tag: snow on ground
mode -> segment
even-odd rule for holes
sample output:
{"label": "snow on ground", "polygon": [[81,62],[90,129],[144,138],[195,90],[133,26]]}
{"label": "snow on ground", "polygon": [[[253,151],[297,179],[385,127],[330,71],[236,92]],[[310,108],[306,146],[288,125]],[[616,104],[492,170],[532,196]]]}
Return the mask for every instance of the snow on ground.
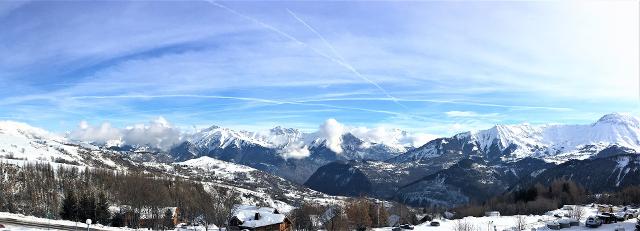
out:
{"label": "snow on ground", "polygon": [[212,158],[207,156],[203,156],[195,159],[191,159],[183,162],[175,163],[178,165],[183,165],[195,167],[208,171],[212,171],[217,173],[218,175],[222,175],[227,178],[232,177],[237,173],[241,173],[242,172],[246,173],[255,171],[256,169],[246,166],[233,163]]}
{"label": "snow on ground", "polygon": [[[512,228],[516,226],[516,216],[498,216],[494,217],[467,217],[462,219],[450,220],[439,220],[441,226],[430,226],[428,222],[415,226],[414,230],[418,231],[431,230],[447,230],[454,231],[457,223],[460,222],[467,222],[472,225],[473,225],[474,231],[493,231],[516,230]],[[596,213],[596,208],[592,208],[587,206],[583,206],[586,215],[580,220],[580,225],[562,229],[562,231],[589,230],[595,230],[612,231],[620,227],[624,228],[624,231],[634,231],[637,219],[632,219],[622,222],[611,224],[604,224],[597,228],[589,228],[585,227],[585,222],[588,216],[595,215]],[[552,230],[546,227],[546,222],[553,221],[560,219],[553,216],[553,214],[567,214],[567,211],[559,209],[546,213],[549,215],[532,215],[524,216],[526,224],[526,230],[545,231]],[[393,229],[390,226],[385,228],[372,229],[378,231],[389,231]]]}
{"label": "snow on ground", "polygon": [[[42,218],[31,216],[26,216],[21,214],[17,214],[2,212],[0,212],[0,224],[5,225],[5,229],[0,229],[0,231],[9,230],[43,230],[47,228],[33,228],[29,227],[10,224],[4,224],[2,220],[12,220],[17,221],[21,223],[25,223],[41,225],[61,225],[73,227],[77,226],[79,229],[86,228],[86,224],[82,223],[65,220],[57,220]],[[104,226],[99,224],[91,225],[92,228],[103,230],[130,230],[125,228],[113,227]]]}
{"label": "snow on ground", "polygon": [[[269,194],[263,192],[259,192],[247,189],[221,184],[215,184],[215,186],[219,187],[223,187],[235,190],[242,195],[251,195],[251,197],[247,197],[243,196],[240,197],[242,204],[257,204],[260,202],[268,203],[269,207],[275,208],[279,211],[283,213],[287,213],[296,208],[282,201],[273,199],[271,197]],[[211,187],[213,187],[215,183],[209,182],[203,182],[203,184],[207,190],[211,191]],[[263,200],[261,201],[256,201],[257,197]]]}
{"label": "snow on ground", "polygon": [[0,228],[0,231],[26,231],[37,230],[39,229],[33,228],[31,228],[18,226],[4,225],[5,228]]}

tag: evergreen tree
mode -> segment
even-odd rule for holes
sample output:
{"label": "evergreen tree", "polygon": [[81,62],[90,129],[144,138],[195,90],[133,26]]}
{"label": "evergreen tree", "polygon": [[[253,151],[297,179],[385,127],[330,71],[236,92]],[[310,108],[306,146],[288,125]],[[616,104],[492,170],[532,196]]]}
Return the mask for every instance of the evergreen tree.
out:
{"label": "evergreen tree", "polygon": [[83,194],[79,202],[80,210],[81,211],[78,217],[80,222],[81,221],[85,221],[87,219],[91,219],[94,221],[96,220],[95,215],[96,207],[95,202],[95,198],[94,198],[92,193],[86,192],[88,193]]}
{"label": "evergreen tree", "polygon": [[95,210],[96,218],[95,216],[96,221],[100,224],[107,225],[109,224],[111,215],[109,209],[109,204],[106,196],[104,192],[100,192],[98,196],[98,201],[96,207],[96,212]]}
{"label": "evergreen tree", "polygon": [[78,206],[77,199],[74,192],[71,190],[67,190],[65,193],[65,197],[63,201],[62,208],[60,214],[61,218],[65,220],[78,221]]}
{"label": "evergreen tree", "polygon": [[114,227],[124,227],[125,225],[125,221],[124,214],[121,212],[116,212],[113,214],[113,218],[111,220],[111,226]]}
{"label": "evergreen tree", "polygon": [[164,214],[163,221],[163,228],[166,229],[172,229],[174,228],[173,219],[173,212],[170,210],[172,209],[167,209]]}

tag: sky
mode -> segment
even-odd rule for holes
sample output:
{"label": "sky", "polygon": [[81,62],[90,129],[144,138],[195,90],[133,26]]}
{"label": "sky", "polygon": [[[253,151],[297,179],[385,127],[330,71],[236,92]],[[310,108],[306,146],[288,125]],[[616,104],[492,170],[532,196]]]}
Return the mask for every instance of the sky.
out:
{"label": "sky", "polygon": [[470,130],[485,129],[495,124],[592,123],[604,114],[615,112],[640,113],[639,4],[636,0],[597,1],[217,1],[0,1],[0,111],[0,120],[15,120],[61,133],[88,126],[107,123],[116,128],[159,119],[188,131],[215,125],[252,131],[267,129],[278,125],[313,131],[330,118],[352,127],[397,128],[416,133],[444,136]]}

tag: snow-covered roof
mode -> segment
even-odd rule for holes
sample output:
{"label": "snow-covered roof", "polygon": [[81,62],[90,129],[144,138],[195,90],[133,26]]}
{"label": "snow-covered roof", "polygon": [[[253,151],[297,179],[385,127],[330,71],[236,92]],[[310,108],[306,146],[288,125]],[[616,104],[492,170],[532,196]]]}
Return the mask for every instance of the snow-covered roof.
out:
{"label": "snow-covered roof", "polygon": [[[275,214],[276,209],[268,207],[261,207],[249,205],[236,205],[234,212],[234,216],[242,222],[242,227],[254,228],[259,227],[267,226],[275,224],[283,223],[287,217],[282,214]],[[255,214],[257,213],[259,214],[259,219],[254,219],[256,218]]]}

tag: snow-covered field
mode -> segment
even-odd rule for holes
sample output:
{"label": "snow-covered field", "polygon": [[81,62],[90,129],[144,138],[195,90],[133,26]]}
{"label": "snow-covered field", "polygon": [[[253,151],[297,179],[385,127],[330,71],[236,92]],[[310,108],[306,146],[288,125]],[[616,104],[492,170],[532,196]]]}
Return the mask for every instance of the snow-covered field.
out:
{"label": "snow-covered field", "polygon": [[[454,231],[458,222],[465,222],[472,225],[472,231],[491,231],[514,230],[517,221],[516,216],[498,216],[496,217],[467,217],[462,219],[450,220],[439,220],[441,226],[430,226],[428,222],[415,226],[414,230],[418,231],[427,230],[449,230]],[[624,228],[624,231],[634,231],[635,229],[636,219],[632,219],[622,222],[611,224],[604,224],[597,228],[589,228],[585,227],[585,222],[588,216],[595,215],[597,209],[583,206],[586,215],[580,220],[580,225],[562,229],[560,230],[603,230],[612,231],[617,229],[615,228]],[[553,214],[565,214],[568,212],[560,209],[546,213],[549,215],[532,215],[524,216],[526,224],[526,230],[534,230],[538,231],[543,230],[552,230],[545,226],[547,222],[558,220],[559,218],[554,217]],[[390,227],[385,228],[373,229],[377,231],[389,231],[393,229]]]}
{"label": "snow-covered field", "polygon": [[[0,212],[0,224],[2,224],[6,227],[4,229],[0,228],[0,231],[11,230],[48,230],[50,225],[51,226],[50,230],[60,230],[55,228],[57,226],[74,227],[78,227],[78,230],[86,229],[87,225],[82,223],[64,220],[56,220],[23,215],[3,212]],[[96,225],[91,225],[91,229],[106,230],[131,230],[129,229],[122,228],[103,226],[98,224]]]}

